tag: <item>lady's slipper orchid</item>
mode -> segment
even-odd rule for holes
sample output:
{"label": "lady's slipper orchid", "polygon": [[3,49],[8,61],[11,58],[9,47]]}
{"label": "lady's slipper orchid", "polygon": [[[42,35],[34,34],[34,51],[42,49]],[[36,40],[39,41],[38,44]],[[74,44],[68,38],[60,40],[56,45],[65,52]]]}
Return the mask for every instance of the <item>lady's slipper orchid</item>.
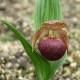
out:
{"label": "lady's slipper orchid", "polygon": [[[67,26],[67,24],[61,21],[53,20],[52,20],[50,21],[45,22],[42,26],[42,28],[41,28],[37,31],[33,37],[32,42],[32,51],[34,48],[35,44],[38,39],[40,39],[38,45],[39,50],[43,56],[47,59],[53,61],[51,60],[56,60],[60,59],[65,53],[67,48],[67,52],[68,51],[68,47],[69,41],[68,43],[67,33],[63,30],[61,30]],[[42,36],[43,34],[43,38]]]}

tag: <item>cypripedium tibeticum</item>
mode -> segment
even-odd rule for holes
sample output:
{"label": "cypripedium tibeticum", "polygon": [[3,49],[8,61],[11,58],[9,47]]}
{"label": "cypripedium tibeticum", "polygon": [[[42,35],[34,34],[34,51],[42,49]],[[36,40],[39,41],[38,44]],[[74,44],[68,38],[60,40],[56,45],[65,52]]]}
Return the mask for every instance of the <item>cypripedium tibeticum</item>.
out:
{"label": "cypripedium tibeticum", "polygon": [[67,33],[63,30],[61,30],[67,26],[67,24],[65,22],[56,20],[51,20],[49,21],[48,21],[44,23],[43,22],[42,28],[41,28],[37,31],[33,37],[32,42],[32,49],[34,49],[35,44],[38,39],[39,39],[38,48],[41,54],[48,60],[52,61],[60,59],[65,53],[67,49],[68,52],[68,47],[69,41],[68,43]]}

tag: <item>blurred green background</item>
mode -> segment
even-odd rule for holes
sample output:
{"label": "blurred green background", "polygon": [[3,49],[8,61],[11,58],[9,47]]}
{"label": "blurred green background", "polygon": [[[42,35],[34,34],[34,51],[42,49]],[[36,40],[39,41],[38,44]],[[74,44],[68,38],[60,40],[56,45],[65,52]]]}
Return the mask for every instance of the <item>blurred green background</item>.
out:
{"label": "blurred green background", "polygon": [[[21,44],[13,33],[12,31],[11,31],[1,23],[0,24],[0,80],[35,80],[36,76],[35,74],[34,67],[31,62],[27,55],[26,54]],[[68,25],[68,27],[64,30],[67,31],[69,40],[69,51],[67,59],[63,66],[57,71],[55,75],[53,80],[80,80],[80,0],[61,0],[62,7],[63,11],[64,20]],[[27,40],[31,43],[31,40],[34,33],[34,6],[35,0],[0,0],[0,18],[4,19],[10,22],[25,36]]]}

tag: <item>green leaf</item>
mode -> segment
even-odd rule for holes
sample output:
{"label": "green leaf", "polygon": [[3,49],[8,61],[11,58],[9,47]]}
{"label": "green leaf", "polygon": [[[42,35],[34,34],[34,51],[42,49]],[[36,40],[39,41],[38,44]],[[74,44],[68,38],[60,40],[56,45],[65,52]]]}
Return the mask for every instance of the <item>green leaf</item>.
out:
{"label": "green leaf", "polygon": [[40,55],[39,54],[35,49],[32,53],[32,48],[30,44],[29,43],[19,31],[12,25],[8,22],[4,20],[0,20],[3,24],[4,23],[7,27],[13,31],[22,44],[26,52],[32,61],[35,67],[39,80],[47,80],[48,79],[47,76],[49,76],[51,71],[51,67],[49,62],[46,60]]}
{"label": "green leaf", "polygon": [[50,61],[51,67],[51,72],[52,70],[51,74],[52,72],[51,77],[55,74],[56,70],[58,70],[59,69],[62,64],[63,66],[64,61],[65,62],[67,56],[66,52],[65,55],[60,59],[56,61]]}
{"label": "green leaf", "polygon": [[36,0],[35,3],[35,18],[34,16],[35,20],[34,22],[35,22],[34,26],[35,24],[35,31],[42,27],[42,25],[45,21],[52,20],[62,20],[63,16],[62,15],[62,11],[61,7],[60,0]]}

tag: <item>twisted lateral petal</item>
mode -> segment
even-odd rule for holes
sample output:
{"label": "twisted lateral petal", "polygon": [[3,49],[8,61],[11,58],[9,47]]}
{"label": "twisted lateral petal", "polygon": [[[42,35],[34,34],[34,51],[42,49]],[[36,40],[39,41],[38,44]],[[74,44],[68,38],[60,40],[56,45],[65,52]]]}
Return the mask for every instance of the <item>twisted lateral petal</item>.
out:
{"label": "twisted lateral petal", "polygon": [[67,33],[65,31],[61,30],[59,31],[60,33],[60,37],[66,45],[67,49],[68,52],[69,41],[68,40]]}
{"label": "twisted lateral petal", "polygon": [[44,28],[45,27],[51,28],[50,27],[54,29],[61,29],[66,27],[67,25],[65,22],[56,20],[50,20],[52,21],[48,21],[43,24]]}
{"label": "twisted lateral petal", "polygon": [[46,28],[42,28],[38,30],[34,35],[32,41],[32,51],[33,51],[35,44],[38,39],[41,35],[43,33],[48,30]]}

